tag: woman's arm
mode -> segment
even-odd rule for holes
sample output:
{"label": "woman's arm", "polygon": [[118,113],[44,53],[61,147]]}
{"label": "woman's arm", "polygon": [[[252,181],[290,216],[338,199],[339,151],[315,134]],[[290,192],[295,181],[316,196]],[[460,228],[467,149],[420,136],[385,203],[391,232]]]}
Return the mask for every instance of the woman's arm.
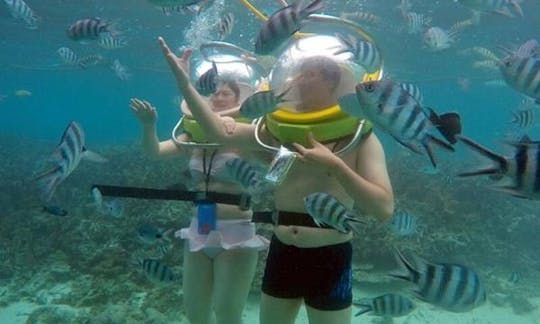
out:
{"label": "woman's arm", "polygon": [[[136,116],[140,123],[142,131],[142,144],[144,152],[152,158],[158,158],[180,154],[181,152],[180,148],[171,140],[164,141],[160,142],[157,136],[156,128],[157,120],[157,110],[148,102],[143,100],[132,98],[130,101],[130,107]],[[178,140],[183,140],[180,136]]]}
{"label": "woman's arm", "polygon": [[163,38],[159,37],[159,42],[165,57],[176,79],[179,90],[182,94],[194,117],[205,132],[208,139],[224,145],[242,149],[259,149],[259,146],[255,140],[254,135],[255,126],[249,124],[237,123],[231,127],[229,119],[227,122],[217,114],[213,112],[209,104],[196,90],[190,82],[189,78],[187,65],[191,51],[185,51],[180,59],[169,49]]}

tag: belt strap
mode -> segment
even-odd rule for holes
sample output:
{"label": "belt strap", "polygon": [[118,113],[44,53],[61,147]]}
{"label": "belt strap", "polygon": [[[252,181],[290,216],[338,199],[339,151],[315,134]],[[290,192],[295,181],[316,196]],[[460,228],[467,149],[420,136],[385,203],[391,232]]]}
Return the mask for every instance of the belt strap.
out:
{"label": "belt strap", "polygon": [[129,187],[105,185],[101,185],[93,185],[92,188],[97,188],[103,196],[126,197],[130,198],[149,199],[174,200],[200,202],[205,201],[209,201],[217,203],[239,206],[243,210],[249,209],[251,197],[246,194],[233,194],[217,192],[190,191],[171,189],[157,189],[151,188]]}
{"label": "belt strap", "polygon": [[306,213],[302,213],[283,211],[264,211],[262,212],[253,212],[252,218],[252,222],[261,223],[268,223],[276,225],[284,225],[289,226],[293,225],[298,226],[315,227],[328,228],[332,228],[321,223],[321,226],[318,226],[310,215]]}

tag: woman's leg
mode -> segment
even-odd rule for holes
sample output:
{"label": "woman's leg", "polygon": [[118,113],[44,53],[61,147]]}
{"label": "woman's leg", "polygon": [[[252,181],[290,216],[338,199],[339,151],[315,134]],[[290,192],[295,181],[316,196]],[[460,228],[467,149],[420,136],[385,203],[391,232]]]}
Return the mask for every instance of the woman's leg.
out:
{"label": "woman's leg", "polygon": [[333,311],[325,311],[316,309],[307,305],[306,304],[306,308],[309,321],[310,324],[325,324],[329,323],[336,324],[350,324],[352,319],[351,314],[352,311],[350,307],[341,310]]}
{"label": "woman's leg", "polygon": [[188,320],[192,324],[206,324],[210,323],[211,308],[212,300],[213,278],[212,260],[201,251],[195,252],[189,251],[189,243],[185,241],[184,248],[183,277],[183,298]]}
{"label": "woman's leg", "polygon": [[243,248],[237,249],[225,250],[214,258],[214,308],[217,324],[240,324],[244,307],[250,290],[257,263],[258,251],[254,249]]}
{"label": "woman's leg", "polygon": [[276,298],[262,292],[261,294],[260,311],[260,324],[274,324],[278,323],[283,324],[294,324],[295,319],[302,304],[302,298]]}

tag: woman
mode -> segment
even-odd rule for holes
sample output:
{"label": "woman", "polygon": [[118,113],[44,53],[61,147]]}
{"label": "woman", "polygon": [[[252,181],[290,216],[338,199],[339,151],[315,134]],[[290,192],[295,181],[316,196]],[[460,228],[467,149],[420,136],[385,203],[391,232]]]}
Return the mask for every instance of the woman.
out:
{"label": "woman", "polygon": [[[267,240],[255,234],[254,224],[250,222],[252,212],[243,210],[238,206],[208,203],[198,205],[198,213],[214,212],[217,220],[214,230],[200,231],[197,217],[193,217],[189,228],[182,229],[179,233],[180,237],[187,240],[184,250],[183,279],[183,289],[184,303],[187,317],[192,324],[209,324],[213,313],[218,324],[234,324],[241,323],[241,316],[253,279],[257,262],[258,250],[263,249],[267,246]],[[180,154],[190,157],[190,170],[198,190],[228,193],[240,193],[240,188],[227,180],[225,161],[239,156],[233,151],[218,149],[187,149],[171,140],[159,142],[156,133],[157,112],[147,100],[131,99],[130,106],[141,124],[143,146],[146,153],[155,157],[161,157]],[[215,113],[220,114],[225,120],[234,121],[231,117],[239,111],[240,91],[237,81],[224,81],[219,84],[216,91],[211,95],[209,103]],[[178,137],[179,142],[191,141],[188,135],[184,134]],[[184,113],[190,113],[184,104]]]}
{"label": "woman", "polygon": [[[343,143],[338,142],[322,144],[309,135],[307,145],[292,143],[299,154],[299,161],[294,163],[283,182],[275,189],[274,194],[279,223],[275,228],[263,279],[260,318],[262,324],[293,324],[302,302],[306,305],[310,324],[347,324],[351,322],[352,286],[352,275],[351,266],[352,258],[351,233],[343,233],[330,228],[296,225],[298,219],[309,220],[304,203],[304,198],[315,191],[331,194],[350,208],[354,206],[382,221],[389,219],[393,212],[393,191],[387,171],[384,150],[376,135],[369,132],[355,148],[340,156],[334,154],[332,148],[339,148]],[[161,48],[176,78],[178,87],[191,107],[194,116],[210,138],[228,147],[234,147],[244,151],[256,151],[262,149],[254,136],[255,126],[237,123],[227,132],[222,118],[210,110],[208,106],[196,92],[191,84],[185,69],[186,53],[180,59],[171,52],[164,40],[159,38]],[[314,57],[303,62],[295,82],[300,101],[296,107],[303,112],[313,112],[337,105],[337,95],[338,84],[343,77],[335,62],[329,57]],[[260,135],[271,140],[269,128],[263,128]],[[288,224],[283,224],[282,218],[288,218]]]}

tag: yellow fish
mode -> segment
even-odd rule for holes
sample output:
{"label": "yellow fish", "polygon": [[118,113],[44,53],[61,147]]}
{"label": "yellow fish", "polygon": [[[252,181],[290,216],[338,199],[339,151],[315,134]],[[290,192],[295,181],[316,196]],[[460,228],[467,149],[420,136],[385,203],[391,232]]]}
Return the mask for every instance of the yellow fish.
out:
{"label": "yellow fish", "polygon": [[20,97],[27,97],[32,96],[32,92],[28,90],[24,89],[19,89],[14,92],[15,96]]}

